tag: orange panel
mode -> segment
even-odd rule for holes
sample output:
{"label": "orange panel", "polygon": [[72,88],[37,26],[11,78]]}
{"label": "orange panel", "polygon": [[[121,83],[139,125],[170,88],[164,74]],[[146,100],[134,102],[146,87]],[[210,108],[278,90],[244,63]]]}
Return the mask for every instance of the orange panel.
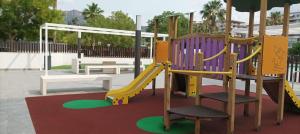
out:
{"label": "orange panel", "polygon": [[156,63],[160,63],[165,62],[168,60],[168,42],[166,41],[157,41],[156,46],[156,52],[155,50],[156,54],[155,56],[156,60]]}
{"label": "orange panel", "polygon": [[263,53],[262,74],[282,74],[286,73],[287,62],[288,50],[288,38],[283,36],[264,36]]}

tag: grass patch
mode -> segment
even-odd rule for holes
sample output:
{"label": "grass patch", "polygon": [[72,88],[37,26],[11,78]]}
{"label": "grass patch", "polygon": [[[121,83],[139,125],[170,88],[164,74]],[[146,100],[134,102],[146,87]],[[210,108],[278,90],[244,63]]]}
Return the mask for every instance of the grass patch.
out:
{"label": "grass patch", "polygon": [[51,69],[56,70],[60,70],[71,69],[71,65],[62,65],[58,66],[55,66],[51,67]]}

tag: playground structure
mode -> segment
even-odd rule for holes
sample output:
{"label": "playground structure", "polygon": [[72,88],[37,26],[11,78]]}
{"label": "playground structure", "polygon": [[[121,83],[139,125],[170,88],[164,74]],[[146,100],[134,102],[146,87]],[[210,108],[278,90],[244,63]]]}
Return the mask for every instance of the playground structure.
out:
{"label": "playground structure", "polygon": [[[168,61],[165,65],[165,80],[164,103],[164,123],[166,130],[170,129],[171,122],[177,121],[177,116],[195,120],[195,133],[200,133],[200,119],[207,119],[222,118],[227,119],[227,133],[230,134],[234,133],[235,109],[235,104],[244,104],[244,115],[249,116],[249,103],[255,103],[255,127],[258,131],[261,127],[262,97],[262,89],[264,88],[273,101],[278,103],[277,114],[277,124],[281,123],[283,119],[284,109],[295,111],[300,109],[299,100],[293,90],[285,79],[287,57],[289,13],[290,5],[300,2],[300,1],[274,1],[270,0],[240,1],[226,0],[226,22],[225,35],[195,34],[192,33],[192,18],[190,21],[190,34],[182,37],[177,37],[177,28],[178,16],[173,16],[169,18],[169,50]],[[268,36],[265,34],[266,26],[266,12],[273,7],[284,7],[284,18],[283,31],[281,36]],[[185,89],[188,95],[192,90],[195,97],[195,105],[189,106],[170,108],[171,91],[179,87],[173,84],[181,81],[181,77],[185,77],[186,81],[183,85],[187,85]],[[245,12],[249,12],[249,25],[248,38],[231,37],[231,16],[233,5],[237,11]],[[203,77],[218,79],[223,79],[223,86],[224,92],[201,94],[202,82]],[[224,111],[221,111],[209,108],[201,104],[201,100],[205,98],[220,101],[224,103]],[[256,11],[260,11],[260,28],[258,37],[253,36],[254,15]],[[244,95],[237,95],[235,92],[236,79],[240,79],[246,82]],[[250,80],[256,80],[256,96],[250,96]],[[255,57],[257,63],[255,67],[253,63]],[[197,90],[193,90],[195,86]],[[173,81],[171,86],[171,80]],[[189,86],[194,85],[194,87]]]}
{"label": "playground structure", "polygon": [[[160,42],[155,39],[156,47],[161,49],[154,51],[155,55],[154,62],[132,82],[127,86],[118,90],[109,91],[106,95],[106,99],[110,100],[113,105],[127,104],[130,98],[138,94],[163,70],[165,70],[164,110],[164,123],[166,130],[170,129],[171,122],[184,118],[195,120],[195,133],[200,133],[200,120],[205,119],[223,118],[227,120],[227,133],[230,134],[234,133],[235,115],[235,104],[244,104],[244,115],[249,117],[249,103],[255,103],[255,119],[254,126],[257,131],[261,128],[262,98],[262,90],[264,88],[273,101],[278,103],[276,122],[280,124],[283,119],[284,109],[295,111],[299,111],[300,107],[300,102],[293,90],[285,79],[287,56],[288,38],[289,8],[291,4],[299,3],[299,1],[295,2],[285,1],[278,2],[265,0],[244,2],[227,0],[226,25],[225,34],[219,34],[217,35],[193,33],[192,29],[193,17],[193,13],[191,13],[189,34],[182,37],[177,37],[177,30],[178,16],[173,16],[169,17],[169,37],[168,44],[165,42]],[[284,21],[282,36],[269,36],[265,34],[266,26],[266,12],[273,7],[284,7]],[[249,12],[249,29],[247,38],[235,37],[231,37],[231,15],[233,5],[238,11],[245,12]],[[184,88],[186,95],[195,97],[195,104],[190,106],[171,108],[170,101],[172,92]],[[202,84],[203,77],[222,80],[224,92],[201,94]],[[224,111],[215,110],[201,104],[201,99],[209,99],[224,102]],[[259,36],[254,37],[253,33],[254,15],[256,11],[260,11],[260,29]],[[236,78],[245,81],[245,95],[236,95]],[[255,79],[256,85],[256,92],[255,96],[250,96],[250,81]],[[181,87],[177,83],[184,83]],[[168,52],[167,55],[162,52]],[[239,6],[244,5],[244,7]]]}

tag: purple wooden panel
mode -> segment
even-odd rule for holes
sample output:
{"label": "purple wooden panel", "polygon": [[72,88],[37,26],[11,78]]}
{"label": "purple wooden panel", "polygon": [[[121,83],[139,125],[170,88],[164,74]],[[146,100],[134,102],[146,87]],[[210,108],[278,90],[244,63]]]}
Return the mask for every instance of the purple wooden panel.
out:
{"label": "purple wooden panel", "polygon": [[195,40],[195,47],[196,51],[195,53],[196,55],[195,64],[196,66],[199,60],[198,53],[199,53],[200,43],[200,39],[198,38],[201,38],[197,36]]}
{"label": "purple wooden panel", "polygon": [[[218,53],[218,44],[216,43],[218,43],[216,39],[212,40],[212,55],[210,56],[212,56]],[[213,59],[211,62],[212,70],[215,71],[216,71],[217,63],[216,64],[216,59]]]}
{"label": "purple wooden panel", "polygon": [[188,69],[189,61],[189,51],[190,43],[190,39],[188,38],[189,39],[185,39],[186,44],[185,47],[186,45],[185,52],[185,68],[183,68],[187,70]]}
{"label": "purple wooden panel", "polygon": [[176,49],[177,56],[175,60],[176,60],[176,64],[174,68],[175,69],[179,69],[180,63],[179,64],[180,60],[180,55],[181,57],[180,53],[180,49],[181,51],[180,46],[180,42],[178,39],[177,41],[176,44],[177,42]]}
{"label": "purple wooden panel", "polygon": [[[245,58],[246,54],[246,47],[247,49],[246,45],[242,45],[240,48],[239,60],[240,59],[241,59]],[[245,74],[245,62],[241,63],[239,65],[239,74]]]}
{"label": "purple wooden panel", "polygon": [[185,47],[185,41],[183,38],[181,41],[181,46],[180,44],[181,48],[180,47],[181,51],[181,58],[180,65],[180,69],[183,69],[184,67],[184,63],[185,59],[184,61],[185,55],[184,51]]}
{"label": "purple wooden panel", "polygon": [[193,36],[190,40],[190,44],[188,45],[190,45],[189,50],[189,65],[188,69],[191,70],[194,68],[194,47],[195,39]]}
{"label": "purple wooden panel", "polygon": [[[201,42],[201,52],[202,52],[204,56],[203,56],[205,59],[206,49],[206,43],[205,39],[206,41],[205,37],[202,37]],[[204,67],[205,69],[205,66]]]}
{"label": "purple wooden panel", "polygon": [[176,66],[176,62],[175,59],[177,58],[174,58],[178,56],[178,53],[176,53],[176,48],[177,44],[176,46],[177,41],[175,40],[173,40],[172,45],[172,62],[171,60],[172,64],[172,65],[173,70]]}
{"label": "purple wooden panel", "polygon": [[[210,38],[208,38],[206,42],[207,42],[206,45],[206,55],[204,57],[208,58],[212,56],[211,55],[212,49],[211,51],[212,47],[212,43]],[[206,63],[205,61],[206,70],[210,70],[210,62],[212,61],[207,61]]]}
{"label": "purple wooden panel", "polygon": [[[219,55],[219,62],[218,60],[219,64],[219,68],[218,71],[223,71],[224,69],[224,55],[223,53],[220,57]],[[224,49],[224,41],[223,40],[219,42],[219,48],[220,50]],[[221,75],[219,75],[219,79],[222,79],[223,76]]]}

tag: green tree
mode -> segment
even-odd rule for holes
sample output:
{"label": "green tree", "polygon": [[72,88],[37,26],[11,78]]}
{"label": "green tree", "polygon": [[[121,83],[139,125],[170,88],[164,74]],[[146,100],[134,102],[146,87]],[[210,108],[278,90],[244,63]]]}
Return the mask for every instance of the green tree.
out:
{"label": "green tree", "polygon": [[[135,24],[132,18],[131,18],[125,13],[121,11],[114,11],[116,12],[112,12],[112,16],[106,17],[102,15],[98,15],[96,16],[92,19],[88,18],[86,21],[88,26],[94,27],[107,28],[123,30],[129,30],[133,31],[135,28]],[[84,37],[84,42],[87,44],[91,44],[89,45],[94,46],[99,43],[100,41],[102,45],[111,44],[111,46],[116,47],[132,47],[134,44],[134,40],[132,37],[115,35],[111,35],[91,34],[85,34]]]}
{"label": "green tree", "polygon": [[1,5],[0,9],[2,13],[0,15],[0,32],[3,36],[0,37],[0,39],[13,41],[14,40],[36,40],[40,37],[38,35],[39,33],[39,26],[46,22],[52,23],[50,22],[58,23],[63,22],[62,12],[57,10],[53,10],[52,8],[54,0],[10,0],[12,1],[4,0],[6,1],[1,1]]}
{"label": "green tree", "polygon": [[222,8],[222,2],[219,0],[214,0],[210,1],[206,4],[205,4],[203,8],[200,12],[204,21],[203,21],[204,23],[202,24],[207,25],[204,27],[208,27],[208,29],[209,33],[213,33],[218,32],[217,22],[223,23],[225,19],[225,9]]}
{"label": "green tree", "polygon": [[156,16],[152,19],[147,21],[148,25],[147,31],[152,33],[154,25],[154,20],[157,19],[158,19],[158,27],[159,25],[158,31],[159,33],[163,33],[167,34],[168,32],[168,24],[169,16],[178,15],[178,36],[180,36],[188,34],[189,20],[185,15],[181,13],[177,13],[172,11],[165,11],[160,15]]}
{"label": "green tree", "polygon": [[[113,14],[109,17],[108,18],[108,28],[124,30],[128,30],[133,31],[135,30],[135,24],[133,19],[128,16],[129,15],[121,11],[116,11],[111,13]],[[133,47],[134,43],[134,39],[133,37],[123,36],[110,36],[110,40],[112,45],[114,46],[121,47]]]}
{"label": "green tree", "polygon": [[281,13],[282,12],[277,11],[275,12],[271,12],[270,16],[267,20],[267,25],[278,25],[283,24],[283,17]]}
{"label": "green tree", "polygon": [[288,48],[290,49],[288,51],[289,55],[300,55],[300,42],[296,42],[298,43],[294,43],[292,46],[292,48]]}
{"label": "green tree", "polygon": [[84,9],[83,14],[83,15],[86,20],[91,19],[93,20],[94,19],[99,16],[102,16],[102,13],[105,11],[101,9],[98,5],[99,4],[93,3],[91,5],[87,5],[88,7]]}

